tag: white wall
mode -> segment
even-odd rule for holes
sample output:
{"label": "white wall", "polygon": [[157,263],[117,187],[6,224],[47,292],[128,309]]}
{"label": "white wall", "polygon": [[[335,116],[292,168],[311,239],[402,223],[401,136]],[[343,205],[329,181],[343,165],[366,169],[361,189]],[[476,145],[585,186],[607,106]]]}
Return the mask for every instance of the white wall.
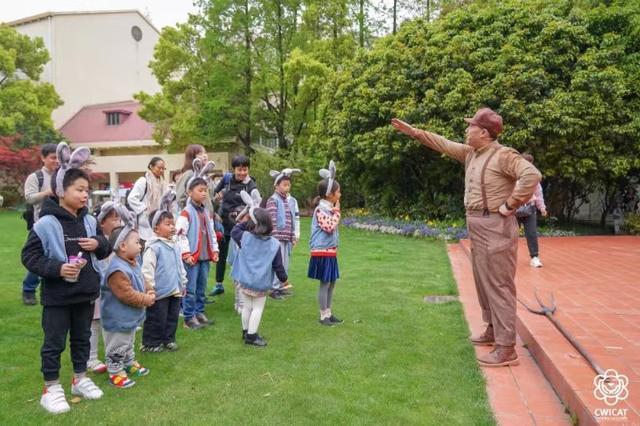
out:
{"label": "white wall", "polygon": [[[140,91],[154,93],[161,90],[148,65],[153,55],[153,49],[159,38],[157,31],[136,12],[81,14],[69,15],[55,15],[44,20],[16,26],[19,32],[33,36],[43,37],[53,59],[43,74],[43,78],[52,83],[64,102],[63,106],[54,111],[52,115],[56,127],[60,127],[83,106],[132,99],[134,94]],[[131,28],[136,24],[142,31],[142,40],[136,43],[131,34]]]}

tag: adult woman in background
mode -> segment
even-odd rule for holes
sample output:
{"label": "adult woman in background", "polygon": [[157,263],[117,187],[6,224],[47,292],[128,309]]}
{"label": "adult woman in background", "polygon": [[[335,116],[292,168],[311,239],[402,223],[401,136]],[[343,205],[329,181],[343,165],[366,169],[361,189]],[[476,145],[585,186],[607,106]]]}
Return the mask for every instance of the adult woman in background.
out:
{"label": "adult woman in background", "polygon": [[161,197],[167,191],[167,184],[164,179],[165,163],[163,159],[159,157],[153,157],[149,163],[145,175],[137,180],[127,197],[127,204],[130,210],[134,212],[141,240],[145,241],[151,238],[153,234],[148,218],[149,214],[155,210],[159,209]]}
{"label": "adult woman in background", "polygon": [[[537,211],[539,210],[543,217],[547,216],[546,206],[544,200],[542,187],[539,182],[531,199],[517,210],[515,214],[519,225],[523,225],[530,257],[530,265],[536,268],[544,266],[539,257],[539,250],[537,230]],[[531,154],[525,153],[521,156],[533,165],[534,158]]]}
{"label": "adult woman in background", "polygon": [[[187,147],[185,151],[185,158],[181,174],[176,184],[176,196],[178,205],[181,209],[185,208],[188,197],[186,185],[190,178],[194,175],[193,164],[194,159],[199,158],[204,164],[209,160],[205,149],[202,145],[196,144],[192,144]],[[210,214],[214,213],[211,197],[208,196],[204,206],[209,210]]]}

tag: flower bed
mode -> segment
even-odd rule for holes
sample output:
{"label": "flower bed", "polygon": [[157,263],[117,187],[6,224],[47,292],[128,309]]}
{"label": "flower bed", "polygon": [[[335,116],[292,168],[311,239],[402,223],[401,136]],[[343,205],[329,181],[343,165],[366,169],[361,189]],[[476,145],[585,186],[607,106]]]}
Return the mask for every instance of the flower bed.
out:
{"label": "flower bed", "polygon": [[344,218],[341,222],[346,227],[389,234],[401,235],[409,237],[428,238],[447,241],[456,240],[467,238],[467,231],[464,226],[464,222],[449,224],[440,223],[431,221],[427,222],[405,221],[375,217],[359,217],[352,216]]}
{"label": "flower bed", "polygon": [[[429,221],[425,222],[401,220],[372,216],[349,216],[340,221],[343,225],[349,228],[359,229],[374,232],[420,238],[428,238],[447,241],[455,241],[468,238],[468,234],[464,220],[455,220],[449,223],[443,222]],[[543,227],[538,229],[538,235],[544,237],[558,237],[575,236],[576,232],[557,229],[554,227]],[[524,237],[524,231],[520,227],[520,235]]]}

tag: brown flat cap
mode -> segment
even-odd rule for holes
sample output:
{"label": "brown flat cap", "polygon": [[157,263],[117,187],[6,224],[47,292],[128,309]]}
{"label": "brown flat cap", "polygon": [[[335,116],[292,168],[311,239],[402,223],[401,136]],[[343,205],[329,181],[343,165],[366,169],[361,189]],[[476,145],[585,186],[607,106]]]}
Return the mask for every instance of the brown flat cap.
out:
{"label": "brown flat cap", "polygon": [[486,129],[489,133],[494,139],[498,137],[502,132],[503,128],[503,121],[501,116],[494,111],[489,108],[480,108],[475,114],[472,118],[466,118],[464,119],[467,123]]}

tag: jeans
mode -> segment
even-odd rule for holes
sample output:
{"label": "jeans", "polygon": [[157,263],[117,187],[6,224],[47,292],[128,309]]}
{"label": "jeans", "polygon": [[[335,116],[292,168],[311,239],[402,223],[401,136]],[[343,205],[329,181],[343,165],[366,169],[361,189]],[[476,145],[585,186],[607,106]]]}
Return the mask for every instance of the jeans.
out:
{"label": "jeans", "polygon": [[539,254],[538,240],[537,229],[537,215],[535,212],[529,216],[517,218],[518,224],[522,224],[524,226],[524,230],[530,257],[537,257]]}
{"label": "jeans", "polygon": [[205,293],[207,286],[207,282],[210,266],[210,262],[208,261],[198,261],[192,266],[185,264],[188,282],[186,295],[184,299],[183,311],[185,320],[188,320],[192,318],[197,314],[204,313],[205,301]]}
{"label": "jeans", "polygon": [[[286,272],[288,273],[289,266],[292,248],[292,241],[279,241],[280,245],[280,250],[282,261],[284,267]],[[274,279],[271,287],[275,290],[281,288],[282,284],[276,275],[274,273]]]}
{"label": "jeans", "polygon": [[30,271],[27,271],[27,273],[23,281],[22,286],[23,292],[33,292],[35,293],[40,282],[40,277]]}

